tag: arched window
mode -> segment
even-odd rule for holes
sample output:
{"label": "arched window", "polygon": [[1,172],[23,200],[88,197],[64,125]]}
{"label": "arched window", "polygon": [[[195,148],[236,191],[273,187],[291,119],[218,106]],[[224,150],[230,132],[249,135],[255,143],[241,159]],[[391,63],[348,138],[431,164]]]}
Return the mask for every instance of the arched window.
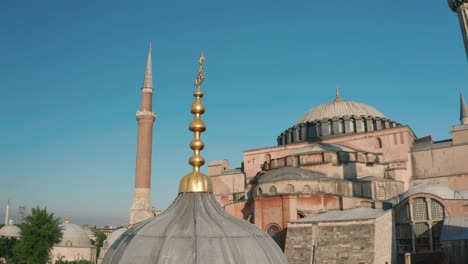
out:
{"label": "arched window", "polygon": [[277,194],[277,190],[275,186],[271,186],[269,189],[269,193],[270,195],[274,195]]}
{"label": "arched window", "polygon": [[294,191],[294,186],[290,184],[288,184],[286,188],[286,192],[289,193],[293,193]]}
{"label": "arched window", "polygon": [[397,244],[399,253],[414,252],[431,252],[440,248],[440,236],[445,215],[445,210],[443,205],[434,199],[422,197],[418,197],[411,200],[411,202],[406,202],[397,208],[396,213],[396,226]]}
{"label": "arched window", "polygon": [[71,247],[72,246],[72,242],[68,240],[68,242],[67,240],[65,244],[67,247]]}
{"label": "arched window", "polygon": [[379,138],[376,138],[376,142],[375,147],[377,149],[381,149],[383,147],[381,138],[377,137]]}
{"label": "arched window", "polygon": [[311,187],[309,185],[305,185],[304,188],[303,192],[306,193],[311,193]]}
{"label": "arched window", "polygon": [[258,193],[257,191],[258,196],[261,196],[263,193],[261,188],[258,188]]}
{"label": "arched window", "polygon": [[280,227],[276,224],[270,224],[266,231],[280,247],[282,246],[281,231]]}

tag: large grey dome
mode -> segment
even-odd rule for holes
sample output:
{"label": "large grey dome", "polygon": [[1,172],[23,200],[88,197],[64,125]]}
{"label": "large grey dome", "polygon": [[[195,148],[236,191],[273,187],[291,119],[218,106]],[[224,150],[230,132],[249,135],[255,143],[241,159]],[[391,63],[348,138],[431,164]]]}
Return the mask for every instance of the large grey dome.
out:
{"label": "large grey dome", "polygon": [[373,107],[366,104],[361,103],[353,101],[345,100],[335,100],[330,102],[320,105],[310,110],[303,115],[301,119],[297,122],[298,124],[302,123],[311,122],[324,119],[331,119],[335,117],[354,116],[367,116],[384,118],[385,116],[379,111]]}
{"label": "large grey dome", "polygon": [[0,237],[5,237],[20,238],[21,234],[21,229],[14,225],[4,225],[0,230]]}
{"label": "large grey dome", "polygon": [[405,200],[407,198],[412,195],[419,194],[429,194],[437,196],[443,199],[464,199],[464,198],[461,194],[457,192],[445,185],[438,184],[432,183],[422,183],[411,188],[401,195],[400,200],[401,201]]}
{"label": "large grey dome", "polygon": [[86,231],[78,225],[70,223],[66,223],[62,225],[61,224],[62,233],[63,235],[61,241],[57,244],[54,246],[65,247],[91,247],[91,243],[88,235]]}
{"label": "large grey dome", "polygon": [[235,218],[222,209],[211,193],[198,193],[189,192],[180,193],[172,205],[160,215],[137,224],[120,236],[111,247],[103,260],[103,264],[125,264],[130,263],[149,264],[172,263],[176,264],[187,263],[221,264],[225,263],[240,264],[246,264],[287,263],[287,260],[281,250],[271,237],[253,225],[243,220]]}

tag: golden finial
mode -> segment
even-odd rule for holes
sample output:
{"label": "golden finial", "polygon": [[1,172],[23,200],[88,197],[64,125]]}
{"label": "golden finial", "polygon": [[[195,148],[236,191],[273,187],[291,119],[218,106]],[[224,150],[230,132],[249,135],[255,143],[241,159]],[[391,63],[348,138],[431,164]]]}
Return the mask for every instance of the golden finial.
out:
{"label": "golden finial", "polygon": [[340,97],[340,93],[338,83],[336,86],[336,96],[335,101],[340,101],[343,99]]}
{"label": "golden finial", "polygon": [[70,223],[70,219],[68,215],[67,215],[65,220],[65,224],[69,224]]}
{"label": "golden finial", "polygon": [[195,116],[193,121],[189,124],[189,130],[194,132],[194,138],[189,145],[194,152],[190,158],[188,163],[193,166],[193,171],[185,176],[184,176],[179,185],[179,192],[212,192],[212,185],[208,176],[200,172],[200,167],[204,165],[205,159],[200,155],[200,151],[204,149],[204,143],[200,137],[202,132],[206,132],[206,126],[201,119],[201,115],[205,112],[205,108],[201,100],[204,94],[201,90],[201,85],[205,79],[203,67],[203,63],[205,58],[203,52],[198,62],[200,66],[195,82],[196,90],[194,93],[195,100],[191,108],[191,113]]}

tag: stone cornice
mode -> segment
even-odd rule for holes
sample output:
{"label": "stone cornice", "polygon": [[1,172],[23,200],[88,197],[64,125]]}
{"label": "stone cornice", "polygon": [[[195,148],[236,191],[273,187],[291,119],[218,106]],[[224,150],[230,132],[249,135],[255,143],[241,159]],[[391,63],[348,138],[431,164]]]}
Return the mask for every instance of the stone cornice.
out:
{"label": "stone cornice", "polygon": [[142,93],[146,92],[151,93],[153,93],[153,89],[151,88],[142,88]]}
{"label": "stone cornice", "polygon": [[467,8],[468,6],[468,0],[448,0],[448,4],[452,11],[457,12],[458,8],[463,5],[466,4],[467,4]]}

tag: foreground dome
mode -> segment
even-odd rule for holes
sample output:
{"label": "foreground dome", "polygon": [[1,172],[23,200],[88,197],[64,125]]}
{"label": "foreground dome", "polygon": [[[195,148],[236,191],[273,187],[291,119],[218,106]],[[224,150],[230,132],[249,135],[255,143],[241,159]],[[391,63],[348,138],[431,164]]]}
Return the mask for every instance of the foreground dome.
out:
{"label": "foreground dome", "polygon": [[320,105],[310,110],[303,115],[301,119],[297,122],[298,124],[303,123],[316,121],[326,119],[332,119],[336,117],[340,118],[346,116],[354,116],[377,117],[384,118],[385,116],[379,111],[373,107],[369,105],[353,101],[347,100],[335,100],[321,105]]}
{"label": "foreground dome", "polygon": [[103,260],[103,264],[117,263],[121,264],[130,263],[154,264],[159,263],[197,263],[216,264],[231,263],[260,264],[287,263],[287,259],[279,247],[269,235],[259,229],[254,225],[230,215],[216,201],[212,193],[180,193],[171,206],[160,215],[139,223],[121,235],[110,248]]}
{"label": "foreground dome", "polygon": [[0,230],[0,237],[1,237],[20,238],[21,234],[21,229],[14,225],[4,225]]}

